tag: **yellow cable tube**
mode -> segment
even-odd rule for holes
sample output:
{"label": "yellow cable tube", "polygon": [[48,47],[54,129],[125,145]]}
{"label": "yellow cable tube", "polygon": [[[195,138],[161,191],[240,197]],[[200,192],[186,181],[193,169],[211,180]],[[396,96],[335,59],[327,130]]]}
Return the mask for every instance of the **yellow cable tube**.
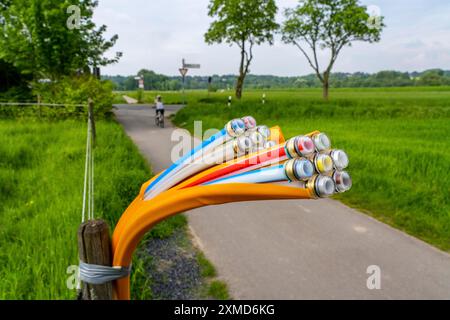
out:
{"label": "yellow cable tube", "polygon": [[[234,202],[264,200],[289,199],[314,199],[316,197],[313,191],[309,189],[288,187],[269,184],[228,184],[224,185],[218,185],[198,186],[181,190],[169,190],[156,197],[151,201],[138,200],[138,204],[130,211],[135,218],[124,224],[124,229],[118,234],[116,229],[113,234],[113,266],[123,266],[127,267],[131,264],[132,256],[138,244],[144,235],[156,224],[172,216],[185,211],[206,206]],[[121,300],[126,300],[130,299],[130,278],[126,277],[115,282],[115,298]]]}

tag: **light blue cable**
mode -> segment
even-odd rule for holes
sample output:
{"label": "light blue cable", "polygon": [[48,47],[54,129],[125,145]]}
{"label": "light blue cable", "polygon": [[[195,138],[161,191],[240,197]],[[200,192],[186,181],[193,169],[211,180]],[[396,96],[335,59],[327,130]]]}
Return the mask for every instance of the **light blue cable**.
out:
{"label": "light blue cable", "polygon": [[240,177],[247,176],[251,177],[256,175],[256,176],[260,175],[260,177],[268,176],[270,175],[265,175],[265,173],[276,173],[277,171],[281,174],[274,180],[266,181],[258,181],[261,182],[268,182],[279,181],[286,177],[284,173],[284,166],[285,165],[281,164],[280,165],[267,168],[264,168],[252,171],[242,173],[227,177],[219,179],[204,183],[203,185],[209,185],[216,184],[227,183],[228,180],[233,180]]}

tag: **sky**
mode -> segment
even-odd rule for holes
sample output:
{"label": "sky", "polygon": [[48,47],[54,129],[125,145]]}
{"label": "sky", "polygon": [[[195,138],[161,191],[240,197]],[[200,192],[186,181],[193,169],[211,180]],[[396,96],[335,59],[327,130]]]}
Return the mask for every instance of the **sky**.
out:
{"label": "sky", "polygon": [[[94,21],[99,25],[104,24],[108,26],[107,37],[117,33],[119,37],[111,56],[117,51],[124,52],[120,62],[103,68],[101,74],[116,75],[133,75],[143,68],[167,75],[177,75],[183,58],[189,63],[201,63],[201,69],[188,71],[190,75],[237,74],[240,55],[237,47],[224,44],[208,45],[204,43],[204,35],[213,19],[207,16],[208,0],[100,0],[94,15]],[[383,32],[381,41],[374,44],[357,42],[343,50],[335,65],[334,72],[355,72],[359,71],[373,73],[383,70],[418,71],[434,68],[450,69],[450,0],[361,0],[361,3],[371,8],[376,7],[385,18],[386,27]],[[267,74],[283,76],[296,76],[312,73],[312,69],[296,47],[282,43],[278,35],[273,46],[261,45],[254,50],[255,57],[250,69],[252,74]],[[296,6],[299,0],[276,0],[279,10],[277,18],[278,23],[283,21],[282,9]],[[320,61],[323,65],[327,57],[326,52],[320,52]]]}

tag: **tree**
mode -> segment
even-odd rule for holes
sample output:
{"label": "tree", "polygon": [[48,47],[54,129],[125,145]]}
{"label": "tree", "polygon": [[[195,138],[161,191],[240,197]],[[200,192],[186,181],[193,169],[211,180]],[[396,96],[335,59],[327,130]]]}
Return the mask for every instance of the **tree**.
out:
{"label": "tree", "polygon": [[[105,26],[96,27],[92,19],[94,8],[98,5],[98,1],[90,0],[0,0],[0,44],[0,58],[13,65],[22,73],[32,75],[33,79],[48,78],[55,80],[75,74],[79,70],[105,65],[118,61],[120,54],[112,59],[105,58],[104,53],[115,45],[117,35],[106,41],[103,36],[106,30]],[[76,26],[71,29],[68,25],[68,21],[71,15],[68,11],[69,6],[74,6],[79,10],[80,18]]]}
{"label": "tree", "polygon": [[418,82],[419,85],[432,86],[437,86],[444,85],[448,83],[447,79],[445,78],[444,71],[442,70],[437,69],[433,70],[429,70],[425,71],[419,79]]}
{"label": "tree", "polygon": [[157,74],[153,71],[145,69],[143,69],[139,71],[137,75],[142,77],[144,78],[144,82],[145,90],[164,90],[165,88],[166,82],[167,82],[169,78],[165,75]]}
{"label": "tree", "polygon": [[249,68],[254,56],[253,51],[254,46],[267,42],[273,45],[273,34],[279,27],[275,20],[275,16],[277,11],[277,7],[274,0],[210,0],[208,16],[216,18],[205,35],[205,41],[209,44],[226,42],[231,45],[235,44],[239,47],[241,56],[240,60],[239,73],[236,85],[236,96],[239,100],[242,96],[243,86],[246,75],[250,72]]}
{"label": "tree", "polygon": [[[358,0],[303,0],[295,9],[286,9],[285,14],[286,19],[282,27],[283,41],[289,44],[293,44],[300,49],[301,53],[305,56],[309,64],[314,70],[316,75],[323,86],[323,97],[327,100],[329,96],[329,85],[330,75],[334,65],[342,49],[346,46],[351,46],[352,42],[357,41],[363,41],[371,43],[380,41],[382,28],[385,26],[383,22],[383,17],[372,17],[368,14],[365,6],[360,5]],[[330,58],[327,66],[322,72],[319,64],[318,51],[328,49]]]}
{"label": "tree", "polygon": [[404,73],[396,71],[381,71],[372,76],[372,78],[377,81],[375,82],[379,85],[377,86],[392,87],[405,86],[412,85],[413,83],[408,73]]}

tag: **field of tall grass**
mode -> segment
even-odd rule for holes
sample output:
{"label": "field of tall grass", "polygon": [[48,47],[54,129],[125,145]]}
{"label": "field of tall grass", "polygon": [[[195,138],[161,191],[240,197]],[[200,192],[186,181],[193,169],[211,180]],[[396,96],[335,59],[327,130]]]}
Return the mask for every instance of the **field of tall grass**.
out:
{"label": "field of tall grass", "polygon": [[[359,104],[365,108],[367,104],[376,106],[390,104],[390,107],[401,106],[406,106],[411,102],[413,106],[420,105],[425,107],[432,106],[442,106],[444,101],[447,97],[450,90],[450,86],[434,87],[368,88],[347,88],[333,89],[331,93],[331,104],[342,104],[346,103]],[[273,103],[279,102],[283,104],[289,101],[295,104],[301,102],[309,102],[320,105],[326,104],[321,98],[321,89],[315,88],[304,88],[302,89],[266,90],[244,90],[244,95],[243,100],[259,105],[264,94],[266,95],[266,101]],[[234,93],[232,90],[207,93],[205,90],[187,90],[184,96],[180,91],[145,91],[143,97],[144,103],[153,103],[155,98],[158,94],[163,96],[164,103],[169,104],[182,104],[184,97],[189,104],[210,103],[227,104],[228,97],[232,96],[233,104],[238,102],[234,97]],[[117,91],[115,103],[125,103],[121,96],[126,95],[137,99],[137,91]]]}
{"label": "field of tall grass", "polygon": [[[272,91],[246,91],[241,102],[234,100],[231,108],[226,105],[226,98],[232,92],[216,93],[208,95],[204,92],[188,92],[189,104],[176,115],[174,123],[192,130],[194,120],[203,120],[203,128],[221,128],[229,119],[249,114],[254,116],[260,124],[281,125],[286,138],[316,130],[324,131],[332,137],[333,146],[348,151],[351,161],[350,172],[354,180],[354,186],[351,191],[336,198],[377,218],[426,241],[446,251],[450,251],[450,87],[416,88],[340,89],[332,90],[330,102],[322,101],[320,89]],[[168,103],[177,101],[180,93],[161,93]],[[266,104],[261,104],[262,93],[266,93]],[[146,95],[150,100],[156,93],[147,91]]]}
{"label": "field of tall grass", "polygon": [[[57,121],[38,121],[31,118],[0,120],[0,299],[75,299],[76,293],[65,286],[68,275],[66,271],[68,266],[78,264],[77,241],[76,236],[81,219],[82,192],[84,167],[86,127],[84,121],[75,120]],[[105,119],[97,122],[98,142],[95,152],[96,170],[96,217],[107,219],[112,227],[139,190],[141,183],[150,177],[150,171],[148,165],[118,124],[114,121]],[[141,264],[136,260],[135,271]],[[162,225],[162,233],[167,226]],[[139,275],[139,269],[135,274]]]}

